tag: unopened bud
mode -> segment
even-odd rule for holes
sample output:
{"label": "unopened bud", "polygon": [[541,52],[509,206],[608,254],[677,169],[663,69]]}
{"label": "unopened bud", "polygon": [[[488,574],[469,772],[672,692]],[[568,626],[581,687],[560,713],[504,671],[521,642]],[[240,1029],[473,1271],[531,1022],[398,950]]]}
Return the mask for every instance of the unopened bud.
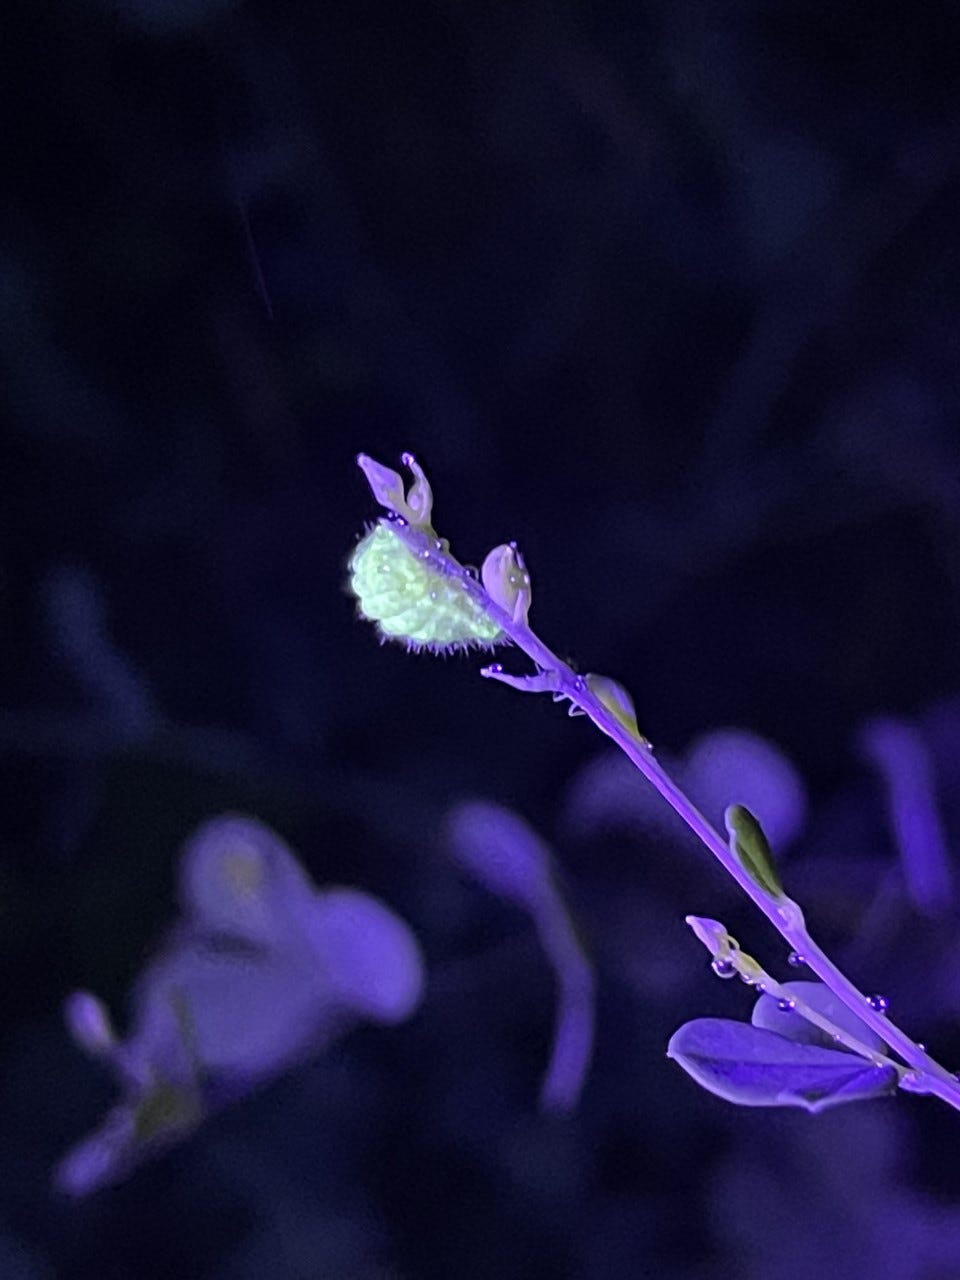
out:
{"label": "unopened bud", "polygon": [[407,492],[406,501],[408,509],[407,517],[412,525],[423,527],[431,525],[433,496],[431,487],[423,470],[411,453],[403,453],[402,458],[404,465],[408,467],[415,477],[413,484]]}
{"label": "unopened bud", "polygon": [[375,499],[382,505],[413,526],[419,528],[430,528],[433,497],[431,488],[424,472],[411,453],[405,453],[401,459],[414,475],[414,482],[405,495],[402,477],[396,472],[362,453],[357,456],[357,462],[364,473]]}
{"label": "unopened bud", "polygon": [[736,946],[722,923],[713,919],[689,915],[684,919],[698,939],[714,957],[727,957]]}
{"label": "unopened bud", "polygon": [[513,544],[502,544],[489,552],[482,565],[481,576],[484,588],[494,603],[507,612],[516,623],[526,623],[531,601],[531,581],[522,556]]}

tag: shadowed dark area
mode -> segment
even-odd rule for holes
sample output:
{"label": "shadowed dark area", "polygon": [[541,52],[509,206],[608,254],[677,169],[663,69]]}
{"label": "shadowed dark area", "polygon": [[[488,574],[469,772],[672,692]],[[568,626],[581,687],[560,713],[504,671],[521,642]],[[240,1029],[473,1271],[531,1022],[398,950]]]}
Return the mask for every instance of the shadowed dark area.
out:
{"label": "shadowed dark area", "polygon": [[[624,682],[643,730],[715,823],[733,800],[756,807],[813,933],[862,990],[889,998],[891,1016],[950,1068],[960,1067],[960,58],[956,6],[692,1],[312,5],[218,0],[16,0],[5,10],[0,230],[0,941],[0,1278],[15,1280],[771,1280],[950,1280],[960,1274],[960,1112],[905,1094],[809,1114],[735,1106],[701,1090],[664,1054],[688,1018],[751,1018],[751,991],[716,979],[684,916],[715,916],[780,979],[802,978],[771,929],[589,722],[477,676],[483,657],[412,654],[378,641],[346,589],[348,556],[378,508],[354,460],[360,450],[392,468],[411,449],[434,485],[436,527],[465,564],[516,538],[533,576],[532,626],[561,657]],[[70,1188],[54,1171],[120,1105],[130,1131],[87,1157]],[[116,1020],[114,1039],[95,1005],[76,1005],[72,1039],[62,1005],[76,990],[96,992]],[[262,826],[203,826],[241,813]]]}

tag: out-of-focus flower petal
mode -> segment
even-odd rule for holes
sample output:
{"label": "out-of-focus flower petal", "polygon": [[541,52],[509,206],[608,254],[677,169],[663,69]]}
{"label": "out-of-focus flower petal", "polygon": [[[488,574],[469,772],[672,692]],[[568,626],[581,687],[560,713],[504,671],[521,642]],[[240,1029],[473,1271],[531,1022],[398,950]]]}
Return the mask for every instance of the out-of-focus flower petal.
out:
{"label": "out-of-focus flower petal", "polygon": [[89,1194],[122,1178],[128,1170],[134,1138],[135,1122],[132,1106],[120,1106],[111,1111],[105,1123],[91,1135],[76,1146],[64,1157],[55,1171],[54,1184],[61,1193],[76,1197]]}
{"label": "out-of-focus flower petal", "polygon": [[138,1164],[189,1133],[205,1116],[320,1049],[359,1017],[392,1024],[408,1016],[418,1004],[423,986],[423,966],[417,942],[407,926],[375,898],[348,888],[318,894],[288,848],[269,829],[249,818],[227,816],[203,825],[184,849],[180,892],[186,917],[172,929],[164,950],[151,962],[136,986],[133,1031],[122,1044],[113,1038],[103,1005],[89,993],[77,993],[66,1005],[66,1020],[75,1039],[110,1062],[125,1096],[98,1131],[71,1151],[56,1171],[59,1189],[78,1197],[123,1178]]}
{"label": "out-of-focus flower petal", "polygon": [[122,1180],[147,1159],[156,1156],[191,1133],[204,1117],[205,1113],[200,1097],[195,1091],[160,1080],[143,1092],[112,1110],[103,1125],[69,1152],[55,1170],[54,1183],[59,1191],[73,1197],[83,1196]]}
{"label": "out-of-focus flower petal", "polygon": [[419,1003],[423,991],[424,973],[421,952],[413,933],[403,921],[374,897],[353,889],[339,888],[319,894],[314,913],[314,938],[328,992],[351,1013],[385,1023],[396,1023],[410,1016]]}
{"label": "out-of-focus flower petal", "polygon": [[95,1057],[102,1057],[109,1053],[117,1043],[106,1005],[97,997],[88,991],[78,991],[71,994],[64,1003],[64,1020],[73,1039],[85,1052]]}
{"label": "out-of-focus flower petal", "polygon": [[[603,752],[587,761],[570,782],[567,790],[565,806],[565,822],[575,834],[582,835],[625,829],[675,840],[685,838],[686,828],[682,820],[643,779],[629,759],[618,750]],[[661,752],[660,757],[663,764],[670,770],[669,757]]]}
{"label": "out-of-focus flower petal", "polygon": [[912,725],[891,717],[875,717],[862,726],[859,735],[860,750],[880,775],[886,789],[888,814],[899,851],[902,868],[908,891],[916,908],[928,916],[941,915],[950,908],[953,896],[953,877],[946,837],[940,815],[932,759],[921,731]]}
{"label": "out-of-focus flower petal", "polygon": [[454,858],[461,866],[493,892],[530,910],[549,892],[550,854],[546,845],[527,823],[506,808],[484,801],[466,801],[454,807],[446,817],[444,835]]}
{"label": "out-of-focus flower petal", "polygon": [[315,889],[286,844],[264,824],[241,815],[224,815],[202,825],[189,840],[181,857],[180,894],[183,911],[204,933],[241,939],[263,947],[289,947],[296,923]]}
{"label": "out-of-focus flower petal", "polygon": [[[722,727],[695,740],[684,759],[674,764],[667,753],[660,753],[664,765],[715,825],[722,828],[724,812],[731,803],[741,803],[757,816],[775,851],[780,852],[798,837],[806,821],[807,797],[801,776],[783,752],[763,738],[744,729]],[[603,829],[630,828],[680,843],[691,839],[683,822],[639,776],[631,763],[623,755],[610,753],[589,760],[572,781],[567,794],[567,817],[574,829],[584,834]]]}
{"label": "out-of-focus flower petal", "polygon": [[723,728],[708,733],[697,739],[689,750],[682,771],[682,781],[692,798],[712,821],[719,823],[731,802],[743,805],[756,815],[774,850],[783,850],[801,833],[806,820],[807,802],[804,785],[796,769],[783,752],[762,737],[739,728]]}
{"label": "out-of-focus flower petal", "polygon": [[168,1079],[183,1079],[185,1071],[234,1075],[255,1080],[282,1069],[320,1041],[329,1004],[328,985],[318,965],[310,965],[299,953],[296,958],[217,950],[201,940],[189,940],[167,953],[152,965],[141,982],[138,997],[139,1017],[126,1049],[128,1056],[153,1065]]}
{"label": "out-of-focus flower petal", "polygon": [[540,1102],[543,1110],[565,1112],[575,1108],[585,1081],[593,1050],[595,992],[593,971],[566,906],[552,878],[550,850],[531,827],[514,812],[489,802],[476,800],[461,803],[450,811],[445,825],[446,841],[454,858],[485,887],[497,895],[522,907],[532,918],[544,952],[555,975],[557,990],[557,1015],[552,1053],[541,1089]]}

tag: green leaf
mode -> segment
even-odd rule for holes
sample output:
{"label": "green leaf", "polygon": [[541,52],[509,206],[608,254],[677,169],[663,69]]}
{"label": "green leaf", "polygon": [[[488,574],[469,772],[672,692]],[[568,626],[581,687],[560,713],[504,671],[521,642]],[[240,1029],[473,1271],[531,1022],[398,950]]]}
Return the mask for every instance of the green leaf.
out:
{"label": "green leaf", "polygon": [[725,809],[725,822],[729,834],[731,851],[757,884],[774,897],[782,899],[785,895],[775,867],[772,851],[758,820],[744,805],[734,804]]}

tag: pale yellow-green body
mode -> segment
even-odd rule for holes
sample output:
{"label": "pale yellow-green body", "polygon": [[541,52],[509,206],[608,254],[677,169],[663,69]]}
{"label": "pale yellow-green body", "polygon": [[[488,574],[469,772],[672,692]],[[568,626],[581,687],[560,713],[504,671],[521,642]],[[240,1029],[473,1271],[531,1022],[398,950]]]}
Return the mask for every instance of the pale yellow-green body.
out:
{"label": "pale yellow-green body", "polygon": [[441,573],[430,567],[429,558],[420,558],[387,521],[381,521],[374,525],[354,549],[349,561],[350,583],[362,615],[376,624],[384,638],[396,640],[414,649],[426,648],[439,652],[458,648],[489,647],[503,639],[499,626],[465,588],[461,578]]}

